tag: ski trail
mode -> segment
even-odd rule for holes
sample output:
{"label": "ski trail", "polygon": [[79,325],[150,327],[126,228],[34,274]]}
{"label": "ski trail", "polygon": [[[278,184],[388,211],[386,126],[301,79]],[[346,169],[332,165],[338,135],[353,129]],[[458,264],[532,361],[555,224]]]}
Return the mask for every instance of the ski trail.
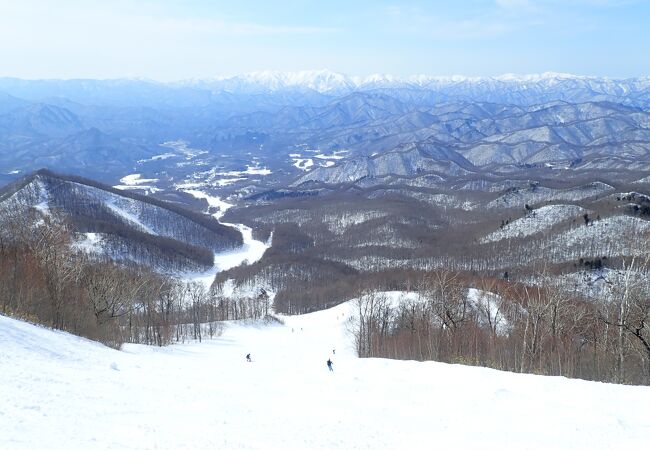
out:
{"label": "ski trail", "polygon": [[237,230],[241,233],[243,241],[243,245],[236,249],[223,252],[215,252],[214,257],[214,264],[212,268],[203,272],[193,272],[189,273],[184,276],[188,281],[199,282],[203,284],[209,289],[217,273],[236,267],[245,262],[251,264],[261,259],[264,253],[271,245],[272,235],[266,243],[252,238],[252,229],[244,224],[240,224],[221,222],[221,219],[228,209],[235,205],[222,200],[219,196],[212,196],[202,191],[189,189],[183,191],[199,199],[205,199],[208,203],[210,208],[218,208],[217,212],[211,214],[223,225],[228,226]]}

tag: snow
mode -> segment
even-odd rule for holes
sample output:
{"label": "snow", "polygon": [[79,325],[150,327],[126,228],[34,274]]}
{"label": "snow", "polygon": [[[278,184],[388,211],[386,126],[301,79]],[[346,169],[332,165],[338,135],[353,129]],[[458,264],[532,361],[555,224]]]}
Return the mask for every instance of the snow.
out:
{"label": "snow", "polygon": [[186,189],[184,191],[196,198],[205,199],[208,203],[210,208],[216,208],[217,212],[212,215],[224,225],[232,227],[236,229],[241,233],[243,240],[243,245],[237,249],[225,252],[215,253],[214,261],[214,265],[210,270],[202,272],[186,274],[188,280],[202,283],[209,289],[216,274],[245,263],[251,264],[261,259],[264,253],[271,245],[272,235],[266,243],[252,238],[252,229],[246,225],[240,224],[225,223],[220,220],[228,209],[234,205],[199,190]]}
{"label": "snow", "polygon": [[120,182],[125,185],[139,185],[149,183],[153,183],[158,181],[158,179],[149,179],[141,178],[141,174],[131,174],[124,177],[120,179]]}
{"label": "snow", "polygon": [[120,179],[121,185],[112,186],[116,189],[123,190],[142,190],[148,193],[154,193],[162,190],[150,184],[155,183],[159,181],[158,179],[151,179],[141,178],[141,174],[135,174],[128,175]]}
{"label": "snow", "polygon": [[234,279],[230,278],[219,284],[213,286],[213,292],[217,295],[223,296],[232,299],[249,299],[258,297],[263,290],[268,295],[269,303],[272,306],[276,293],[268,280],[262,277],[255,277],[240,283],[236,283]]}
{"label": "snow", "polygon": [[263,90],[272,92],[292,88],[311,89],[321,93],[328,93],[347,92],[357,89],[370,89],[378,87],[401,87],[405,85],[440,87],[466,84],[470,86],[497,83],[506,83],[526,87],[531,84],[538,84],[542,86],[553,86],[568,80],[579,80],[584,83],[592,81],[602,82],[612,86],[619,86],[625,90],[632,80],[620,80],[576,75],[565,73],[547,72],[535,74],[515,74],[509,73],[497,76],[482,77],[457,75],[445,76],[436,76],[423,74],[400,77],[388,74],[372,74],[365,76],[352,76],[324,69],[322,70],[306,70],[294,72],[272,71],[267,70],[247,73],[228,77],[218,77],[212,80],[216,88],[230,92]]}
{"label": "snow", "polygon": [[145,192],[145,194],[149,194],[159,192],[163,189],[161,189],[153,186],[145,185],[116,185],[112,187],[116,188],[114,189],[125,190],[140,190]]}
{"label": "snow", "polygon": [[510,324],[504,316],[501,307],[501,297],[494,293],[473,288],[468,289],[467,298],[470,303],[478,312],[482,324],[487,325],[499,335],[507,335],[511,328]]}
{"label": "snow", "polygon": [[329,231],[335,234],[340,235],[346,232],[347,229],[353,226],[358,225],[371,220],[382,218],[388,216],[386,212],[371,210],[365,210],[367,211],[347,212],[339,214],[329,214],[322,217],[323,222],[325,223]]}
{"label": "snow", "polygon": [[86,253],[95,254],[102,253],[105,249],[103,245],[103,238],[101,233],[85,232],[87,233],[79,233],[80,239],[73,243],[73,247]]}
{"label": "snow", "polygon": [[215,197],[198,190],[186,189],[185,192],[199,199],[205,199],[208,203],[209,207],[218,209],[218,211],[212,215],[219,220],[225,213],[228,209],[234,206],[234,205],[222,200],[218,197]]}
{"label": "snow", "polygon": [[38,198],[37,203],[34,204],[34,208],[44,215],[49,216],[51,212],[49,205],[50,200],[49,196],[49,192],[42,181],[40,179],[32,182],[34,191],[37,193]]}
{"label": "snow", "polygon": [[[650,401],[650,388],[501,372],[490,369],[439,363],[356,358],[348,329],[354,305],[351,301],[328,310],[300,316],[282,317],[285,325],[230,321],[219,338],[161,348],[127,344],[121,352],[62,332],[54,332],[0,315],[0,448],[7,449],[180,449],[221,448],[234,449],[433,448],[456,449],[539,449],[560,448],[583,449],[646,448],[650,431],[647,407]],[[328,372],[325,362],[331,357],[334,371]],[[253,363],[246,363],[245,354],[251,353]]]}
{"label": "snow", "polygon": [[510,207],[522,207],[526,204],[533,205],[541,202],[560,201],[575,202],[597,196],[614,190],[613,186],[600,182],[593,182],[581,186],[565,189],[554,189],[541,186],[531,186],[527,188],[517,188],[508,192],[487,204],[487,208]]}
{"label": "snow", "polygon": [[168,141],[159,145],[162,147],[169,148],[185,157],[186,160],[191,160],[198,156],[209,153],[205,150],[195,149],[189,147],[189,143],[183,140],[177,140],[175,141]]}
{"label": "snow", "polygon": [[[641,238],[646,233],[650,232],[650,222],[634,217],[621,215],[608,217],[590,222],[590,226],[580,226],[572,229],[557,238],[565,247],[578,246],[585,248],[595,244],[605,244],[610,241],[626,246],[630,243],[625,239],[635,235]],[[642,248],[629,248],[625,254],[630,256],[638,254],[642,252]],[[604,254],[614,255],[614,246],[611,251]]]}
{"label": "snow", "polygon": [[[581,270],[560,276],[560,286],[563,281],[566,285],[573,286],[575,292],[586,297],[597,300],[611,300],[617,289],[624,282],[625,272],[617,269],[602,268],[593,270]],[[636,277],[644,277],[643,273],[637,272]]]}
{"label": "snow", "polygon": [[292,158],[293,160],[293,165],[297,168],[304,171],[308,171],[314,164],[314,163],[313,159],[309,158]]}
{"label": "snow", "polygon": [[223,167],[216,166],[206,171],[194,173],[183,182],[175,184],[175,188],[181,190],[215,186],[224,187],[249,179],[250,176],[266,176],[273,173],[269,168],[260,166],[255,160],[253,165],[247,165],[245,170],[222,171]]}
{"label": "snow", "polygon": [[41,178],[37,176],[30,182],[22,188],[12,193],[3,200],[3,208],[7,211],[15,211],[15,213],[23,214],[26,208],[32,208],[39,212],[42,216],[51,216],[49,191]]}
{"label": "snow", "polygon": [[322,155],[324,154],[315,155],[315,158],[327,160],[337,160],[344,159],[344,156],[339,155],[335,153],[336,154],[328,155]]}
{"label": "snow", "polygon": [[247,165],[245,170],[239,171],[217,172],[216,175],[231,177],[238,177],[242,175],[260,175],[264,176],[269,175],[273,172],[270,169],[256,165],[255,166]]}
{"label": "snow", "polygon": [[143,159],[136,161],[140,164],[153,161],[164,160],[175,157],[180,156],[174,153],[165,153],[163,154],[155,155],[148,159]]}
{"label": "snow", "polygon": [[[318,153],[312,157],[318,159],[318,167],[332,167],[336,165],[336,161],[341,160],[345,158],[345,154],[350,152],[347,150],[341,150],[335,151],[331,154],[328,155],[320,153],[320,150],[306,150],[307,152]],[[294,166],[303,171],[307,171],[314,166],[314,160],[311,158],[301,158],[301,154],[290,154]]]}
{"label": "snow", "polygon": [[535,209],[524,216],[507,224],[502,228],[489,234],[482,239],[481,242],[490,242],[519,237],[524,237],[545,231],[558,224],[580,216],[588,211],[576,205],[550,205]]}
{"label": "snow", "polygon": [[275,91],[292,87],[302,87],[312,89],[322,93],[340,89],[344,89],[353,87],[353,83],[348,76],[327,70],[306,70],[294,72],[269,71],[264,71],[252,72],[229,78],[221,79],[229,82],[235,88],[249,85],[258,86],[270,91]]}
{"label": "snow", "polygon": [[[140,230],[153,235],[157,235],[157,233],[151,228],[143,223],[136,214],[130,212],[114,203],[115,200],[121,201],[123,199],[110,199],[110,198],[105,201],[105,205],[110,209],[117,215],[123,218],[127,222],[133,225]],[[131,204],[127,199],[126,204]]]}
{"label": "snow", "polygon": [[216,180],[216,184],[221,187],[226,186],[237,183],[237,182],[246,180],[248,178],[228,178]]}

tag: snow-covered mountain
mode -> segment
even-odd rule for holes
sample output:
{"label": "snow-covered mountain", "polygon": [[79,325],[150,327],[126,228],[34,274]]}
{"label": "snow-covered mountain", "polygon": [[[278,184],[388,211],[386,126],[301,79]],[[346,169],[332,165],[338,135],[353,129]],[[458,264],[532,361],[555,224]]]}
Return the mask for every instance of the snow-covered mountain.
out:
{"label": "snow-covered mountain", "polygon": [[366,76],[352,76],[327,70],[306,70],[295,72],[267,71],[254,72],[200,82],[216,91],[226,91],[234,93],[253,92],[273,92],[292,90],[311,90],[325,94],[338,95],[352,92],[379,89],[412,89],[438,92],[449,97],[480,101],[511,102],[519,104],[527,104],[540,103],[552,100],[581,101],[604,99],[615,97],[643,98],[646,104],[650,95],[650,77],[621,79],[548,72],[537,74],[506,74],[498,76],[484,77],[418,75],[402,77],[384,74],[374,74]]}
{"label": "snow-covered mountain", "polygon": [[[77,173],[110,183],[133,170],[138,163],[162,154],[161,142],[184,140],[207,151],[280,156],[287,148],[305,145],[326,150],[357,150],[364,154],[382,153],[403,145],[430,140],[453,146],[462,156],[476,166],[512,164],[569,164],[580,161],[594,168],[629,165],[628,157],[646,156],[649,138],[650,78],[617,79],[554,73],[481,77],[419,75],[403,77],[379,74],[360,77],[324,70],[292,72],[265,71],[209,80],[162,83],[140,80],[21,80],[0,77],[0,183],[11,171],[26,173],[43,167]],[[612,160],[612,153],[625,160]]]}
{"label": "snow-covered mountain", "polygon": [[322,93],[346,91],[354,90],[357,86],[353,78],[343,74],[326,70],[306,70],[295,72],[263,71],[249,73],[215,80],[213,86],[235,92],[258,91],[276,91],[286,89],[309,89]]}
{"label": "snow-covered mountain", "polygon": [[42,170],[25,177],[0,190],[0,213],[17,213],[27,217],[36,212],[35,221],[45,216],[57,223],[64,221],[74,234],[74,247],[98,257],[147,264],[154,267],[167,268],[203,268],[213,266],[213,252],[233,249],[242,245],[242,235],[233,228],[222,225],[212,217],[187,210],[176,205],[131,192],[118,190],[86,179],[65,176]]}

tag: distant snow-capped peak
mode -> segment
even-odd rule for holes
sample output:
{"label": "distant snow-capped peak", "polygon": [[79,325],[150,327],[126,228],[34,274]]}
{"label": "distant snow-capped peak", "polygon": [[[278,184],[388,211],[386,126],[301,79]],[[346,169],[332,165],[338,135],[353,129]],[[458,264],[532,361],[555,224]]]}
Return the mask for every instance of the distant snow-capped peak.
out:
{"label": "distant snow-capped peak", "polygon": [[279,91],[285,89],[307,89],[323,93],[338,93],[360,89],[382,88],[412,86],[424,87],[429,86],[443,87],[447,85],[496,83],[517,84],[536,84],[553,85],[566,80],[574,80],[583,82],[618,83],[637,83],[647,84],[650,78],[618,79],[553,72],[547,72],[536,74],[514,74],[510,73],[497,76],[488,76],[476,77],[459,75],[445,76],[434,76],[424,74],[402,77],[386,74],[374,74],[366,76],[352,76],[324,69],[322,70],[305,70],[292,72],[274,71],[257,71],[234,76],[217,78],[212,82],[217,88],[234,91],[245,90]]}
{"label": "distant snow-capped peak", "polygon": [[265,88],[272,91],[279,90],[286,88],[308,88],[322,93],[337,90],[354,88],[356,85],[351,78],[343,74],[327,70],[305,70],[293,72],[269,71],[260,71],[247,73],[240,75],[219,80],[222,82],[235,85],[240,84],[254,85]]}

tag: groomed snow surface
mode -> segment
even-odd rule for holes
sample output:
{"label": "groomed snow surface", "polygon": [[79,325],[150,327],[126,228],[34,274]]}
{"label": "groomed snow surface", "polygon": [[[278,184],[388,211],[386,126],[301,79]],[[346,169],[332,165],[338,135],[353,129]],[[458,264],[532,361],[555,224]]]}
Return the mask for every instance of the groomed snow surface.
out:
{"label": "groomed snow surface", "polygon": [[[647,448],[650,431],[650,389],[495,371],[488,369],[438,363],[356,358],[347,328],[354,304],[347,303],[323,312],[284,318],[286,324],[228,323],[220,338],[162,348],[128,345],[120,352],[62,332],[55,332],[0,316],[0,449],[309,449],[358,448],[385,449],[608,449]],[[335,371],[328,372],[325,362],[331,356]],[[254,362],[247,363],[244,356],[250,352]]]}

